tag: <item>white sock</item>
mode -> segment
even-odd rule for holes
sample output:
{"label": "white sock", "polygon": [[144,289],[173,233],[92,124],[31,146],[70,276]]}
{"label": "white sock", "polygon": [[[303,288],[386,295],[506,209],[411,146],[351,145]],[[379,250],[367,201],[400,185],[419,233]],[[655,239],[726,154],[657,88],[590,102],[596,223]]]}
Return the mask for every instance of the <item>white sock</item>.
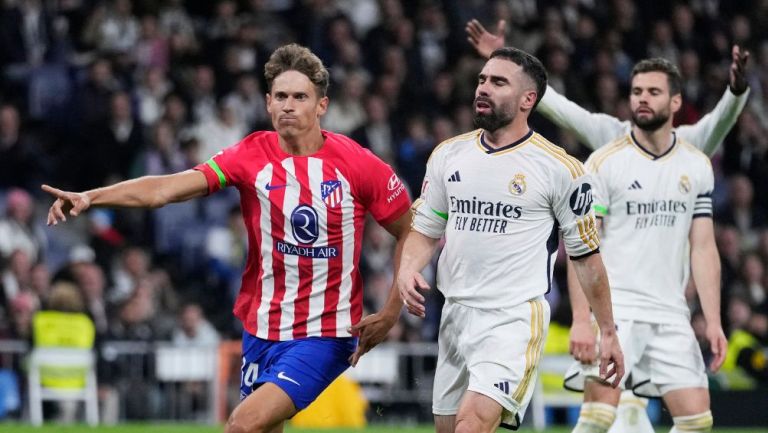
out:
{"label": "white sock", "polygon": [[609,404],[601,403],[583,403],[581,409],[578,421],[572,432],[573,433],[606,433],[613,423],[616,416],[616,407]]}
{"label": "white sock", "polygon": [[711,411],[707,411],[699,414],[686,416],[673,417],[674,426],[670,431],[670,433],[707,433],[712,430],[713,422]]}
{"label": "white sock", "polygon": [[630,391],[626,390],[622,392],[615,421],[607,433],[654,433],[654,430],[646,411],[648,400],[644,398],[637,397]]}

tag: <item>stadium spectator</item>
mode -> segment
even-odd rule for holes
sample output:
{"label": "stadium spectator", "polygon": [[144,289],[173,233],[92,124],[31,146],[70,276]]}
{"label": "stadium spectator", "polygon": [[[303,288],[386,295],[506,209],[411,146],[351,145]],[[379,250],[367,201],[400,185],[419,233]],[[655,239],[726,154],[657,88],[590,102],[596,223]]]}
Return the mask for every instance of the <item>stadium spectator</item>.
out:
{"label": "stadium spectator", "polygon": [[247,73],[239,76],[234,90],[227,95],[224,100],[224,105],[231,108],[234,112],[240,124],[244,125],[247,130],[262,128],[268,123],[267,113],[265,107],[262,89],[257,79],[251,74]]}
{"label": "stadium spectator", "polygon": [[0,259],[8,259],[15,250],[22,250],[32,263],[44,259],[47,242],[45,232],[35,220],[33,197],[26,191],[18,188],[12,188],[8,193],[6,199],[6,215],[0,219]]}
{"label": "stadium spectator", "polygon": [[199,140],[200,144],[196,161],[202,161],[229,146],[238,142],[246,133],[246,124],[242,123],[240,118],[237,114],[235,106],[227,104],[226,100],[222,100],[217,104],[216,113],[214,117],[200,121],[194,131],[195,137]]}
{"label": "stadium spectator", "polygon": [[742,174],[737,174],[730,177],[728,182],[729,202],[727,207],[721,210],[716,216],[718,223],[725,225],[731,225],[736,227],[742,235],[741,237],[742,243],[741,247],[747,250],[751,250],[757,246],[759,230],[768,227],[768,212],[760,207],[755,205],[754,194],[754,186],[749,178]]}
{"label": "stadium spectator", "polygon": [[83,39],[85,43],[104,53],[115,54],[127,54],[136,48],[140,35],[140,25],[138,20],[132,13],[132,0],[115,0],[111,2],[102,2],[97,4],[86,25],[83,34]]}
{"label": "stadium spectator", "polygon": [[178,326],[174,328],[171,339],[172,343],[180,347],[204,347],[211,348],[216,347],[220,339],[217,332],[203,314],[202,308],[198,304],[190,303],[182,307],[179,314]]}
{"label": "stadium spectator", "polygon": [[218,293],[226,293],[226,297],[217,296],[218,300],[224,298],[227,302],[218,302],[219,306],[233,307],[241,282],[241,276],[246,264],[246,257],[248,248],[246,227],[244,223],[239,203],[231,207],[226,222],[226,226],[216,226],[211,228],[206,235],[205,245],[206,259],[210,284],[214,287]]}
{"label": "stadium spectator", "polygon": [[105,294],[107,291],[107,282],[101,267],[92,262],[83,262],[74,269],[74,280],[82,294],[83,300],[83,307],[82,312],[87,313],[94,323],[97,337],[104,337],[108,335],[109,319],[109,307],[105,298]]}
{"label": "stadium spectator", "polygon": [[138,109],[138,118],[143,125],[152,125],[163,115],[163,102],[173,89],[173,84],[167,76],[165,69],[154,66],[142,71],[142,78],[140,82],[136,87],[135,93]]}
{"label": "stadium spectator", "polygon": [[[33,322],[33,341],[35,347],[55,347],[92,349],[94,341],[94,330],[90,319],[85,314],[85,304],[81,293],[77,286],[66,282],[56,282],[52,288],[49,300],[40,310],[34,313]],[[49,367],[40,371],[40,381],[52,387],[61,386],[69,380],[81,380],[85,373],[77,369],[56,369]],[[77,419],[78,402],[74,400],[56,401],[56,421],[60,423],[71,424]],[[51,329],[60,330],[56,335]]]}
{"label": "stadium spectator", "polygon": [[107,295],[110,302],[117,303],[129,298],[141,280],[149,277],[151,268],[151,259],[148,252],[144,248],[133,246],[129,246],[122,253],[119,261],[112,270],[112,281],[114,281],[114,285],[110,293]]}
{"label": "stadium spectator", "polygon": [[133,55],[135,59],[137,70],[141,72],[146,70],[155,69],[163,71],[167,69],[169,65],[169,46],[166,34],[162,33],[157,15],[146,15],[141,18],[140,27],[140,36],[135,46]]}
{"label": "stadium spectator", "polygon": [[161,175],[173,173],[190,167],[190,163],[182,152],[180,146],[179,140],[175,130],[170,122],[162,120],[154,125],[151,134],[151,146],[144,155],[143,168],[143,173],[149,175]]}
{"label": "stadium spectator", "polygon": [[30,189],[31,183],[50,174],[49,165],[43,159],[41,144],[35,137],[22,129],[21,117],[18,108],[11,104],[0,103],[0,190],[14,187]]}
{"label": "stadium spectator", "polygon": [[40,300],[36,292],[33,291],[31,285],[31,271],[32,263],[29,256],[25,251],[19,249],[13,251],[5,261],[7,265],[0,269],[0,308],[5,308],[6,311],[12,311],[15,300],[21,295],[32,297],[35,305],[40,305]]}
{"label": "stadium spectator", "polygon": [[341,89],[338,96],[333,103],[329,105],[328,111],[323,119],[323,127],[331,130],[335,130],[347,135],[365,123],[366,117],[363,105],[363,98],[365,91],[366,83],[364,78],[361,74],[355,73],[351,73],[346,78],[341,85]]}
{"label": "stadium spectator", "polygon": [[741,260],[740,278],[733,286],[732,291],[733,295],[747,299],[752,307],[757,310],[761,310],[764,305],[768,305],[768,291],[764,285],[765,279],[765,266],[760,256],[754,253],[747,253]]}
{"label": "stadium spectator", "polygon": [[216,94],[215,93],[217,81],[213,68],[205,63],[194,68],[192,80],[186,88],[188,91],[188,98],[191,102],[191,111],[194,121],[199,123],[214,118],[216,114],[217,110]]}
{"label": "stadium spectator", "polygon": [[129,93],[119,91],[112,94],[110,101],[109,117],[103,122],[92,125],[89,134],[86,138],[90,143],[87,155],[81,157],[88,161],[95,184],[112,183],[128,178],[131,171],[139,155],[144,151],[145,145],[144,129],[134,114]]}
{"label": "stadium spectator", "polygon": [[366,96],[364,101],[364,105],[366,114],[366,122],[351,133],[351,137],[363,146],[369,149],[380,158],[391,165],[395,165],[395,152],[394,145],[397,134],[389,118],[389,109],[385,100],[381,95],[374,93]]}

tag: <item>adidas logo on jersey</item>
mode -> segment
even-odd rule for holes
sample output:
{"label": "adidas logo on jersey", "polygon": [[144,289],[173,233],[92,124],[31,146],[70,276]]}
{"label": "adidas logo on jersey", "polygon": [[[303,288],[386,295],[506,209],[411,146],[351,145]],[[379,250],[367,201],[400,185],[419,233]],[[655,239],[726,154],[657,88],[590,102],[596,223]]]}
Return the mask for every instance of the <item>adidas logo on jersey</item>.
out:
{"label": "adidas logo on jersey", "polygon": [[448,182],[460,182],[461,180],[461,178],[458,170],[457,170],[449,177]]}
{"label": "adidas logo on jersey", "polygon": [[642,187],[638,181],[636,179],[629,187],[628,189],[631,190],[637,190],[642,189]]}
{"label": "adidas logo on jersey", "polygon": [[509,392],[509,382],[504,381],[504,382],[497,383],[493,385],[493,386],[497,388],[506,394],[510,393]]}

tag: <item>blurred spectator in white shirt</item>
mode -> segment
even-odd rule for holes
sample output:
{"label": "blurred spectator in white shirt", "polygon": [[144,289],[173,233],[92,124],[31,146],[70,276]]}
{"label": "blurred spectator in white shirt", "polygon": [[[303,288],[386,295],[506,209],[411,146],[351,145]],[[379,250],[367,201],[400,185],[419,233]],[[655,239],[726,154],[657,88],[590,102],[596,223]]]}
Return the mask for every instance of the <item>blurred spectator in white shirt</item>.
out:
{"label": "blurred spectator in white shirt", "polygon": [[184,306],[179,315],[178,323],[172,334],[172,341],[174,345],[185,347],[198,347],[202,346],[207,347],[216,346],[219,342],[220,338],[217,332],[204,316],[202,309],[198,304],[191,303]]}

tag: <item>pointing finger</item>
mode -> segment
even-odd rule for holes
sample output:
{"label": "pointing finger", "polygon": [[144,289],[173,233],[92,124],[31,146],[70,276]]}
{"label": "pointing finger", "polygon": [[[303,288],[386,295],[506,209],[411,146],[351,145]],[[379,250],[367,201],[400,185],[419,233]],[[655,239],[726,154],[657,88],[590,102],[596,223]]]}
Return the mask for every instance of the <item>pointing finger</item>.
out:
{"label": "pointing finger", "polygon": [[64,196],[64,191],[61,190],[50,186],[46,184],[44,184],[40,186],[42,190],[57,197],[60,197]]}

